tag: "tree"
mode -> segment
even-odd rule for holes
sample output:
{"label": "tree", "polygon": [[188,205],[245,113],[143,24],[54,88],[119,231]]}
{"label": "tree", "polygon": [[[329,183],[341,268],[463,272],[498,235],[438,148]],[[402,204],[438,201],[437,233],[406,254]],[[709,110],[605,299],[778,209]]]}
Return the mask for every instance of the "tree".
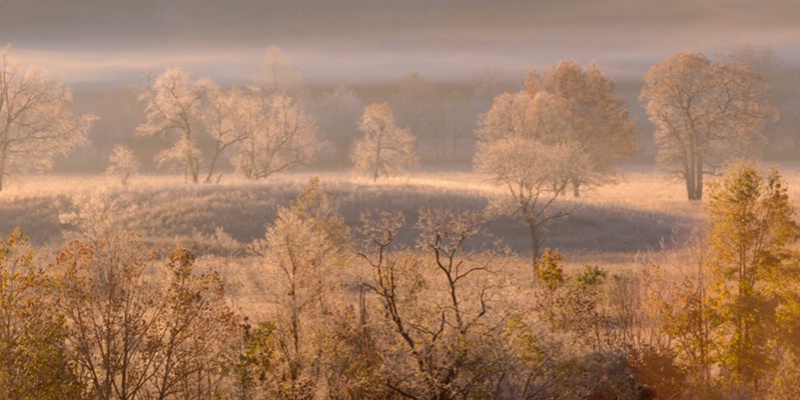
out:
{"label": "tree", "polygon": [[0,246],[0,397],[8,399],[59,399],[80,398],[80,384],[70,365],[71,360],[64,342],[67,331],[62,317],[56,310],[57,299],[51,295],[57,285],[56,281],[35,263],[33,250],[21,230],[17,227]]}
{"label": "tree", "polygon": [[[194,399],[218,397],[221,393],[220,384],[226,373],[222,355],[235,332],[232,315],[228,308],[219,276],[213,272],[197,275],[191,269],[194,258],[187,250],[177,249],[172,253],[166,267],[167,277],[160,275],[165,269],[152,268],[150,255],[146,254],[135,235],[120,235],[91,245],[75,241],[62,249],[54,267],[63,274],[58,310],[65,316],[68,329],[67,344],[74,358],[75,370],[84,388],[83,397],[103,399],[170,398]],[[155,276],[145,275],[145,268],[152,269]]]}
{"label": "tree", "polygon": [[142,394],[153,373],[152,363],[158,348],[149,336],[161,310],[155,303],[156,291],[154,283],[146,281],[142,275],[146,259],[141,248],[119,238],[105,242],[100,246],[86,245],[76,241],[61,250],[55,266],[63,272],[63,282],[60,294],[59,310],[65,315],[69,331],[67,344],[73,354],[76,372],[88,397],[101,399],[131,399]]}
{"label": "tree", "polygon": [[[591,172],[592,164],[581,145],[574,142],[550,145],[531,138],[517,137],[510,137],[486,142],[479,142],[474,162],[477,171],[489,175],[491,181],[503,189],[501,195],[491,200],[491,205],[500,213],[519,217],[529,228],[531,238],[532,258],[534,265],[541,254],[544,230],[552,219],[568,215],[569,208],[557,208],[554,204],[570,182]],[[508,96],[503,96],[495,102],[507,105]]]}
{"label": "tree", "polygon": [[138,172],[140,167],[140,163],[131,149],[126,146],[121,145],[117,145],[110,156],[108,166],[106,170],[106,174],[113,177],[118,178],[123,186],[127,186],[129,178]]}
{"label": "tree", "polygon": [[195,273],[195,256],[187,249],[176,249],[170,255],[166,266],[167,274],[166,284],[160,288],[161,296],[157,300],[163,303],[163,310],[154,326],[158,352],[152,361],[156,370],[148,389],[148,397],[160,399],[176,398],[187,399],[205,399],[219,397],[225,392],[224,381],[227,375],[225,361],[236,333],[235,315],[229,308],[220,275],[213,271]]}
{"label": "tree", "polygon": [[264,273],[269,276],[268,296],[276,308],[270,327],[271,342],[268,353],[254,363],[263,382],[266,394],[271,398],[294,399],[311,399],[322,385],[327,374],[326,367],[330,362],[331,351],[327,346],[327,336],[335,324],[335,302],[336,285],[334,277],[348,255],[346,246],[349,233],[344,221],[338,214],[338,206],[330,194],[320,188],[318,179],[312,179],[304,194],[297,198],[290,207],[281,208],[274,224],[268,227],[265,239],[256,242],[255,247],[268,268]]}
{"label": "tree", "polygon": [[[248,93],[236,87],[225,91],[209,80],[204,89],[208,103],[201,117],[206,133],[214,140],[214,150],[204,182],[210,184],[217,164],[224,151],[234,147],[252,135],[254,128],[252,124],[257,113],[254,109],[254,101]],[[221,173],[217,178],[217,183],[221,178]]]}
{"label": "tree", "polygon": [[[675,385],[686,398],[693,393],[702,398],[707,398],[707,394],[713,392],[712,369],[716,364],[717,357],[719,320],[711,288],[714,282],[710,278],[709,264],[707,260],[708,252],[702,237],[694,236],[689,249],[666,253],[668,264],[662,266],[655,264],[643,267],[642,274],[645,290],[644,299],[660,335],[664,340],[656,340],[655,350],[666,355],[674,354],[674,360],[678,365],[678,371],[684,371],[686,381],[679,380],[681,373],[669,377],[662,372],[661,377],[676,380]],[[666,393],[661,387],[654,387],[661,395]],[[670,386],[674,385],[662,381],[662,385]]]}
{"label": "tree", "polygon": [[416,138],[410,131],[398,127],[395,121],[393,108],[388,103],[376,103],[366,107],[360,121],[359,129],[365,134],[357,140],[351,154],[351,158],[356,170],[370,174],[375,182],[380,176],[389,176],[406,169],[418,165],[418,157],[415,146]]}
{"label": "tree", "polygon": [[776,119],[778,113],[764,101],[769,91],[765,80],[742,64],[720,60],[713,62],[701,53],[673,55],[650,69],[645,78],[645,84],[640,97],[652,122],[656,125],[655,140],[659,148],[657,158],[660,163],[678,163],[678,167],[670,170],[685,181],[689,200],[698,200],[702,198],[704,176],[711,173],[730,155],[746,155],[752,152],[763,139],[763,130],[766,122]]}
{"label": "tree", "polygon": [[426,81],[418,72],[409,75],[402,83],[399,88],[394,101],[397,120],[399,125],[408,127],[420,140],[427,144],[419,147],[423,149],[432,149],[433,153],[424,155],[432,160],[444,160],[447,155],[446,147],[445,110],[443,102],[435,87]]}
{"label": "tree", "polygon": [[362,245],[355,246],[356,254],[368,269],[363,283],[375,297],[374,312],[369,312],[365,318],[372,334],[378,337],[376,347],[384,364],[378,368],[385,386],[396,396],[406,398],[446,400],[460,398],[491,398],[511,377],[506,374],[510,361],[502,343],[506,326],[506,315],[496,307],[499,293],[504,290],[502,283],[492,278],[505,266],[496,259],[497,254],[493,249],[482,252],[468,250],[471,241],[481,235],[482,216],[476,212],[443,210],[421,210],[419,221],[418,254],[396,250],[394,241],[404,222],[402,215],[386,213],[375,217],[363,213]]}
{"label": "tree", "polygon": [[800,97],[796,96],[800,88],[800,77],[778,55],[772,45],[739,44],[735,46],[727,53],[722,56],[726,62],[731,63],[737,62],[745,65],[752,71],[763,77],[769,86],[770,91],[766,98],[769,104],[773,105],[779,112],[780,119],[766,125],[764,133],[768,143],[768,150],[774,154],[784,156],[790,153],[794,156],[800,148],[800,115],[794,111],[800,106]]}
{"label": "tree", "polygon": [[275,45],[270,45],[267,50],[263,63],[264,69],[264,75],[260,80],[259,85],[268,95],[279,94],[290,96],[298,95],[302,87],[302,78],[298,71],[291,66],[290,58],[283,52],[281,48]]}
{"label": "tree", "polygon": [[354,141],[358,135],[358,121],[364,109],[363,101],[350,89],[340,85],[334,91],[323,94],[317,104],[315,115],[319,125],[320,132],[335,148],[334,156],[337,163],[348,163],[349,155]]}
{"label": "tree", "polygon": [[243,125],[239,128],[243,132],[250,132],[237,144],[237,153],[233,157],[232,161],[237,170],[250,179],[264,179],[275,173],[311,162],[318,152],[321,145],[317,139],[315,122],[307,115],[304,104],[299,100],[279,94],[273,95],[266,99],[255,93],[243,107],[241,112],[245,113],[240,121]]}
{"label": "tree", "polygon": [[543,76],[532,70],[525,79],[525,90],[530,99],[536,99],[538,95],[545,93],[549,95],[553,114],[550,118],[560,119],[563,128],[551,138],[554,142],[571,141],[579,143],[591,164],[591,173],[575,177],[571,182],[575,196],[579,196],[581,186],[591,186],[605,182],[615,173],[612,163],[633,156],[638,150],[638,135],[635,121],[629,120],[629,113],[623,98],[614,95],[614,85],[593,62],[584,68],[575,61],[563,61],[558,64],[547,68]]}
{"label": "tree", "polygon": [[788,197],[788,190],[781,176],[774,168],[764,178],[750,164],[740,164],[731,167],[721,181],[712,184],[708,207],[709,223],[707,238],[710,253],[709,266],[715,283],[712,287],[721,321],[720,360],[735,380],[756,391],[771,363],[769,347],[774,338],[773,331],[777,303],[780,299],[778,288],[789,286],[797,279],[796,258],[792,248],[800,237],[800,228],[794,220],[795,211]]}
{"label": "tree", "polygon": [[42,68],[35,66],[24,68],[18,63],[12,61],[8,55],[10,46],[0,47],[0,138],[0,191],[3,187],[3,179],[14,171],[25,170],[46,170],[52,167],[53,158],[58,155],[65,155],[77,147],[88,144],[86,135],[95,117],[87,114],[77,117],[71,112],[72,92],[57,78],[48,76]]}
{"label": "tree", "polygon": [[179,68],[170,68],[157,77],[149,91],[143,93],[141,97],[146,103],[147,121],[137,126],[137,134],[144,136],[151,136],[173,132],[179,135],[172,147],[159,153],[156,157],[159,166],[168,165],[182,165],[185,177],[195,183],[199,183],[200,163],[201,153],[197,143],[200,128],[201,104],[204,89],[207,84],[205,80],[192,82],[186,72]]}

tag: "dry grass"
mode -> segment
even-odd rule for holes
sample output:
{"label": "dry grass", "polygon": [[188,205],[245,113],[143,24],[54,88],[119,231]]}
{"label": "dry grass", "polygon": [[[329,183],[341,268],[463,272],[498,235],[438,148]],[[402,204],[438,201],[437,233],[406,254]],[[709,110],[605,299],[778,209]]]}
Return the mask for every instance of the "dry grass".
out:
{"label": "dry grass", "polygon": [[[366,178],[339,171],[301,172],[278,175],[266,182],[250,182],[237,177],[227,177],[218,185],[190,185],[178,176],[138,176],[126,189],[103,176],[34,176],[13,180],[0,195],[0,233],[20,225],[38,246],[45,248],[44,257],[48,257],[79,227],[63,222],[63,216],[87,207],[79,200],[95,190],[104,193],[103,199],[115,199],[130,206],[130,212],[119,216],[114,224],[141,232],[152,246],[166,252],[177,246],[190,247],[201,256],[199,266],[221,272],[233,304],[255,319],[269,315],[271,306],[265,300],[265,266],[261,259],[245,251],[248,244],[264,236],[266,225],[271,224],[279,207],[287,205],[306,188],[310,175],[318,176],[324,188],[337,196],[341,204],[341,212],[348,224],[357,226],[361,212],[369,210],[400,211],[406,216],[408,225],[398,239],[411,247],[416,237],[414,226],[420,209],[427,207],[464,208],[478,210],[486,207],[488,197],[498,193],[483,177],[466,170],[444,171],[423,171],[407,176],[373,182]],[[658,259],[671,269],[681,267],[673,264],[687,251],[684,247],[694,229],[702,226],[705,217],[704,202],[688,202],[682,184],[666,178],[652,166],[629,166],[624,168],[617,184],[600,187],[579,200],[569,199],[570,204],[578,206],[569,217],[558,220],[549,228],[546,246],[562,249],[566,272],[572,272],[587,264],[597,265],[612,272],[637,269],[650,260]],[[526,265],[530,249],[527,227],[518,222],[504,217],[488,222],[489,240],[498,240],[519,254],[519,258],[508,261],[514,265]],[[780,165],[794,199],[800,199],[800,164]],[[667,254],[659,251],[665,242],[672,251]],[[523,280],[526,273],[523,268],[517,272]]]}
{"label": "dry grass", "polygon": [[[288,205],[306,186],[310,176],[318,176],[324,188],[337,196],[341,203],[341,213],[351,226],[356,226],[363,210],[399,211],[406,215],[409,227],[415,224],[420,208],[434,207],[481,209],[486,206],[488,197],[497,194],[498,189],[489,184],[486,178],[465,169],[419,171],[411,175],[374,182],[346,171],[306,171],[277,175],[264,182],[251,182],[235,176],[226,176],[220,184],[186,184],[181,176],[137,176],[126,189],[109,178],[101,176],[30,176],[13,179],[0,194],[0,231],[7,232],[20,225],[35,243],[58,245],[75,226],[63,223],[61,216],[81,208],[78,199],[83,194],[100,190],[138,205],[120,224],[145,234],[152,242],[168,246],[182,245],[191,247],[202,254],[217,253],[212,237],[219,227],[243,245],[264,236],[265,226],[273,221],[278,207]],[[617,184],[600,187],[579,200],[566,200],[577,207],[569,217],[555,221],[548,230],[546,246],[561,249],[568,265],[594,264],[625,267],[641,262],[642,254],[658,250],[663,241],[679,248],[705,219],[704,202],[687,202],[683,185],[663,175],[652,166],[628,166],[623,168]],[[499,218],[486,225],[490,233],[524,257],[529,251],[528,229],[519,222],[505,218]],[[789,185],[792,198],[800,198],[800,165],[784,164],[780,168]],[[410,228],[400,239],[413,246],[415,232]]]}

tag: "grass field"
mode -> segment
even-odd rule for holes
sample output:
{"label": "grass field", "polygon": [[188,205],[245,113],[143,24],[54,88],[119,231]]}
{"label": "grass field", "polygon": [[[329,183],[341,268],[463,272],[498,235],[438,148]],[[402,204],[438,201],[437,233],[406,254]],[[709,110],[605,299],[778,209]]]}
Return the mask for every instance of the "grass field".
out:
{"label": "grass field", "polygon": [[[27,176],[13,178],[0,194],[0,231],[7,232],[20,225],[36,244],[57,246],[91,223],[138,231],[151,242],[169,246],[189,246],[201,255],[221,251],[214,246],[214,234],[220,229],[243,245],[263,237],[266,225],[272,223],[278,208],[287,205],[306,187],[310,176],[319,176],[323,188],[334,194],[341,204],[341,213],[349,225],[358,226],[360,214],[365,211],[401,211],[406,217],[409,227],[413,227],[420,209],[428,207],[483,209],[498,189],[487,183],[487,178],[463,169],[417,171],[411,175],[374,182],[346,171],[305,171],[276,175],[267,181],[253,182],[234,176],[226,176],[220,184],[185,184],[181,176],[136,176],[127,188],[103,176]],[[568,198],[564,200],[577,207],[568,217],[556,220],[548,229],[546,247],[562,249],[567,264],[625,265],[637,262],[642,254],[659,249],[664,242],[671,247],[681,247],[705,218],[704,202],[688,202],[682,183],[670,179],[651,165],[624,166],[616,182],[587,193],[579,200]],[[527,227],[512,219],[501,217],[486,224],[491,235],[525,258],[530,251]],[[791,198],[800,199],[800,165],[788,164],[779,167],[789,185]],[[414,230],[410,228],[402,239],[413,246]]]}

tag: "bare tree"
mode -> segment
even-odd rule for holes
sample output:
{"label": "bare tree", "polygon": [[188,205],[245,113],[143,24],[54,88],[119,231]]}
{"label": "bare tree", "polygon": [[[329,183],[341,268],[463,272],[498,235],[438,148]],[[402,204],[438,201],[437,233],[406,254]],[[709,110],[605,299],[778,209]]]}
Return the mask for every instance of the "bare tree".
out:
{"label": "bare tree", "polygon": [[494,309],[497,294],[503,287],[492,278],[502,267],[492,250],[477,252],[468,250],[470,240],[479,236],[482,216],[472,212],[441,210],[422,210],[419,225],[418,255],[396,250],[394,241],[404,222],[401,215],[382,214],[376,218],[364,214],[363,245],[356,247],[356,253],[371,269],[365,284],[375,296],[378,303],[376,312],[369,315],[372,334],[381,337],[377,345],[382,359],[390,363],[380,369],[386,386],[397,396],[414,399],[445,399],[468,398],[481,394],[489,397],[507,376],[508,361],[498,340],[507,324],[506,315]]}
{"label": "bare tree", "polygon": [[475,165],[478,172],[488,174],[493,182],[502,189],[501,196],[492,199],[491,203],[494,209],[502,213],[519,217],[528,225],[531,237],[533,263],[541,254],[544,230],[552,219],[569,215],[569,206],[556,207],[555,203],[559,196],[574,179],[591,173],[593,165],[586,153],[582,151],[582,146],[574,142],[552,145],[548,145],[533,139],[519,138],[508,138],[479,144],[475,159]]}
{"label": "bare tree", "polygon": [[95,118],[91,115],[75,116],[70,109],[73,93],[57,78],[48,76],[42,68],[34,66],[25,68],[8,57],[10,46],[0,47],[0,191],[3,186],[3,179],[13,171],[22,170],[46,170],[52,167],[53,158],[58,155],[65,155],[75,148],[87,144],[86,134]]}
{"label": "bare tree", "polygon": [[366,107],[362,116],[359,127],[365,135],[357,140],[351,155],[356,170],[370,174],[375,182],[380,176],[389,176],[410,167],[415,167],[420,162],[415,147],[416,138],[411,132],[398,126],[395,121],[393,108],[388,103],[376,103]]}
{"label": "bare tree", "polygon": [[177,164],[182,165],[186,178],[195,183],[199,183],[199,174],[201,153],[197,143],[200,128],[201,106],[201,100],[203,96],[203,88],[208,85],[205,80],[192,82],[186,72],[179,68],[173,68],[167,70],[157,77],[149,91],[143,93],[141,97],[146,103],[147,121],[137,126],[137,134],[144,136],[150,136],[172,132],[176,132],[179,136],[172,147],[159,153],[155,158],[159,165]]}
{"label": "bare tree", "polygon": [[742,64],[722,61],[711,62],[705,55],[697,53],[687,54],[683,53],[673,55],[650,69],[645,78],[645,84],[640,97],[652,121],[657,127],[654,137],[658,147],[658,161],[665,164],[678,163],[677,167],[667,168],[685,182],[689,200],[701,200],[703,193],[704,176],[714,172],[726,158],[732,155],[742,156],[751,155],[764,139],[763,130],[766,123],[777,118],[777,111],[766,102],[768,87],[763,78]]}
{"label": "bare tree", "polygon": [[334,279],[349,255],[347,250],[348,230],[343,220],[338,214],[338,205],[329,194],[320,188],[318,179],[312,179],[306,191],[289,207],[281,208],[274,224],[268,227],[265,239],[255,243],[255,248],[267,267],[264,272],[268,279],[268,299],[276,308],[271,320],[274,328],[270,331],[274,341],[270,347],[270,352],[261,363],[266,363],[270,366],[265,369],[257,364],[258,374],[263,376],[264,389],[269,398],[298,399],[311,398],[324,384],[331,351],[326,348],[328,334],[334,327],[335,310],[338,305],[334,302],[337,285]]}
{"label": "bare tree", "polygon": [[317,138],[315,122],[307,115],[303,102],[293,98],[278,94],[265,99],[257,93],[251,95],[247,104],[240,105],[244,114],[238,122],[242,124],[238,132],[249,132],[237,146],[237,154],[231,159],[237,170],[250,179],[264,179],[275,173],[297,166],[309,164],[317,154],[321,145]]}
{"label": "bare tree", "polygon": [[[253,128],[252,124],[255,118],[252,101],[248,97],[248,93],[241,89],[234,87],[228,90],[224,90],[214,83],[208,80],[204,89],[208,102],[201,118],[207,134],[214,139],[214,149],[204,183],[210,183],[214,174],[215,168],[223,153],[227,150],[248,139],[253,133]],[[221,173],[217,178],[217,183],[221,178]]]}
{"label": "bare tree", "polygon": [[141,165],[132,150],[126,146],[121,145],[117,145],[113,151],[109,158],[109,163],[105,173],[108,175],[117,178],[123,186],[127,186],[129,178],[138,172]]}
{"label": "bare tree", "polygon": [[146,260],[141,248],[127,244],[120,239],[108,241],[97,247],[74,242],[60,251],[56,267],[65,272],[61,292],[60,311],[66,316],[69,332],[67,344],[74,354],[77,374],[84,386],[86,395],[100,399],[132,399],[141,395],[154,372],[153,364],[157,347],[148,340],[161,309],[153,302],[156,292],[154,284],[145,280],[142,275]]}

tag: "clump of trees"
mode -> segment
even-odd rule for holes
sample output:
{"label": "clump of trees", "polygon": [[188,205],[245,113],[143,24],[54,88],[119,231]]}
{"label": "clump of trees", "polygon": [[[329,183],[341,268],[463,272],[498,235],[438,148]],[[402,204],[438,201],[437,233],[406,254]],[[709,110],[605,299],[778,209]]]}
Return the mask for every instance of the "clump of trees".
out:
{"label": "clump of trees", "polygon": [[[629,399],[683,398],[720,399],[742,398],[773,399],[796,393],[800,310],[798,254],[794,248],[800,235],[785,183],[776,169],[763,176],[750,163],[733,166],[722,180],[711,184],[708,207],[709,224],[694,253],[681,253],[675,270],[656,263],[637,271],[611,273],[593,264],[566,273],[560,252],[544,250],[534,268],[497,244],[489,246],[482,229],[490,214],[452,209],[422,209],[413,227],[408,227],[402,214],[364,212],[361,227],[351,230],[339,213],[337,201],[316,179],[267,226],[264,238],[249,245],[252,276],[263,280],[263,309],[256,318],[244,318],[250,309],[233,309],[221,276],[184,248],[165,253],[149,250],[137,236],[116,228],[98,231],[63,246],[47,269],[19,229],[0,245],[0,346],[0,393],[11,398],[375,398],[466,399],[606,398]],[[399,244],[401,235],[414,235],[417,244],[411,248]]]}
{"label": "clump of trees", "polygon": [[236,169],[249,179],[263,179],[294,166],[308,164],[316,155],[321,145],[316,135],[316,123],[308,116],[303,102],[280,92],[262,90],[258,87],[222,89],[212,81],[205,79],[191,81],[187,73],[176,67],[162,73],[142,96],[147,105],[147,120],[137,128],[138,135],[149,136],[176,133],[174,146],[157,154],[156,160],[160,166],[170,166],[182,168],[188,182],[199,183],[203,153],[200,148],[200,141],[209,138],[215,143],[204,182],[212,182],[216,168],[223,153],[232,151],[231,160]]}
{"label": "clump of trees", "polygon": [[504,93],[495,97],[491,109],[480,117],[476,134],[478,140],[474,162],[477,171],[488,175],[504,192],[502,198],[495,202],[499,209],[521,218],[530,229],[534,260],[540,256],[544,229],[551,220],[568,214],[568,209],[555,207],[556,200],[571,186],[575,197],[579,196],[581,190],[610,181],[614,174],[613,163],[623,158],[632,156],[638,148],[638,138],[634,123],[630,121],[623,100],[613,95],[613,86],[594,64],[584,68],[572,61],[564,61],[557,65],[549,67],[542,76],[533,69],[525,79],[525,90],[513,93]]}
{"label": "clump of trees", "polygon": [[688,268],[676,278],[667,278],[661,267],[655,266],[645,270],[650,281],[648,301],[653,309],[656,323],[674,355],[675,363],[682,366],[688,385],[685,393],[711,399],[716,393],[725,398],[781,398],[798,389],[797,380],[787,379],[787,374],[797,369],[794,339],[798,318],[797,298],[798,254],[795,249],[800,233],[800,228],[795,221],[795,210],[788,197],[787,186],[775,168],[763,176],[752,164],[740,163],[731,167],[722,179],[711,184],[708,209],[709,224],[696,259],[685,261]]}

